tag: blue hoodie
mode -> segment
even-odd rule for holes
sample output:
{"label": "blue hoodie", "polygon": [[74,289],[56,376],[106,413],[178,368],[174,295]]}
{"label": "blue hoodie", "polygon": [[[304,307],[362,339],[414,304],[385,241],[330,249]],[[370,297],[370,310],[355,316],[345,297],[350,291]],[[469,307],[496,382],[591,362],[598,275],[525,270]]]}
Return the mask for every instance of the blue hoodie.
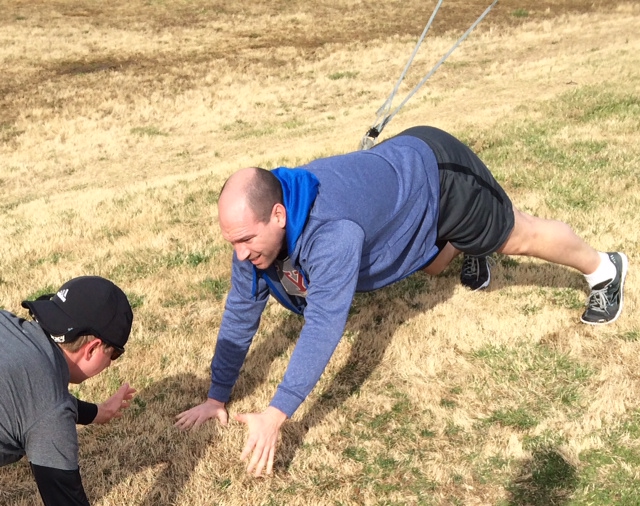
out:
{"label": "blue hoodie", "polygon": [[260,320],[261,315],[270,294],[286,307],[304,316],[305,323],[293,352],[284,378],[270,404],[291,417],[318,381],[342,336],[355,291],[375,290],[404,278],[427,265],[439,253],[436,246],[439,194],[439,176],[435,156],[426,143],[412,136],[397,136],[371,149],[317,160],[296,169],[279,168],[273,171],[282,184],[285,207],[287,211],[286,240],[289,258],[304,280],[306,297],[288,295],[280,282],[274,266],[260,271],[248,261],[240,261],[233,255],[231,289],[228,295],[211,368],[212,382],[208,397],[227,403]]}

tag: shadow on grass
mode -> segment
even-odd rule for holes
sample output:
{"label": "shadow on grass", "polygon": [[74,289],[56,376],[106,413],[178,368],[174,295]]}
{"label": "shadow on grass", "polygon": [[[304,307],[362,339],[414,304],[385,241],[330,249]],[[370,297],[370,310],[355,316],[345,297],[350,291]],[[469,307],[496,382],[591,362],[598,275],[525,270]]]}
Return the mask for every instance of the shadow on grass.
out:
{"label": "shadow on grass", "polygon": [[554,448],[545,448],[534,451],[531,459],[523,463],[519,476],[507,488],[509,495],[507,506],[561,506],[568,503],[579,482],[576,468],[570,463]]}
{"label": "shadow on grass", "polygon": [[526,257],[510,256],[495,254],[493,258],[496,264],[492,269],[491,283],[488,290],[495,291],[512,286],[530,286],[551,289],[569,289],[582,290],[586,299],[588,292],[588,285],[580,272],[571,268],[543,261],[538,262]]}
{"label": "shadow on grass", "polygon": [[[374,292],[355,294],[345,332],[355,337],[346,363],[335,375],[328,386],[323,389],[321,396],[314,401],[301,419],[288,422],[283,429],[282,440],[276,454],[275,469],[288,469],[308,430],[320,423],[351,396],[355,394],[380,363],[398,327],[406,321],[427,310],[450,297],[457,285],[457,275],[443,275],[438,279],[419,273],[390,286]],[[304,323],[303,317],[291,315],[267,336],[253,346],[234,389],[232,400],[250,396],[257,387],[267,381],[269,370],[274,359],[294,346]]]}
{"label": "shadow on grass", "polygon": [[[127,481],[130,476],[153,469],[141,504],[146,506],[175,504],[206,450],[216,439],[218,423],[207,424],[208,428],[182,433],[172,426],[176,414],[200,403],[209,386],[209,381],[190,374],[177,374],[140,389],[125,420],[102,426],[90,426],[82,430],[79,435],[83,480],[91,501],[96,501]],[[276,467],[287,470],[310,428],[319,424],[350,397],[355,394],[378,366],[398,327],[406,321],[448,299],[457,287],[460,264],[458,260],[441,276],[433,278],[417,274],[382,290],[356,296],[345,331],[356,336],[347,361],[301,419],[287,423],[277,456]],[[567,503],[578,482],[575,469],[554,449],[534,451],[532,459],[523,465],[520,475],[508,488],[510,506],[559,506]],[[249,396],[267,380],[272,361],[295,344],[303,323],[303,318],[292,316],[286,319],[269,335],[253,346],[235,387],[233,397],[238,399]],[[518,265],[502,265],[492,281],[492,289],[510,285],[534,285],[555,288],[578,287],[582,281],[580,274],[567,268],[550,264],[539,264],[520,260]],[[32,500],[35,489],[27,466],[16,464],[1,480],[3,489],[0,499],[13,503]],[[212,475],[212,489],[225,487],[225,478],[221,475],[219,484]]]}
{"label": "shadow on grass", "polygon": [[[321,397],[313,402],[302,419],[289,422],[284,426],[282,438],[276,457],[275,468],[288,470],[309,429],[319,424],[350,397],[355,394],[378,366],[397,328],[405,322],[447,300],[458,286],[461,261],[459,256],[443,274],[432,278],[420,272],[388,287],[372,292],[356,294],[345,332],[356,336],[346,363],[323,391]],[[292,315],[253,348],[247,359],[234,389],[232,399],[240,399],[251,395],[257,387],[267,381],[272,361],[295,344],[304,323],[303,318]],[[550,288],[578,287],[583,280],[580,274],[566,267],[549,263],[539,264],[520,259],[512,265],[500,266],[504,279],[492,281],[496,285],[493,289],[511,285],[533,285]]]}
{"label": "shadow on grass", "polygon": [[[145,489],[142,500],[134,503],[143,506],[156,506],[177,504],[180,495],[206,450],[213,444],[217,436],[217,425],[210,424],[210,429],[191,432],[181,432],[173,426],[175,415],[185,409],[201,402],[203,393],[208,390],[208,381],[191,374],[178,374],[153,383],[147,387],[138,390],[130,408],[123,419],[103,426],[88,426],[79,433],[81,463],[84,485],[92,504],[113,491],[113,503],[120,503],[118,488],[126,486],[135,474]],[[215,487],[215,476],[212,476],[212,486]]]}

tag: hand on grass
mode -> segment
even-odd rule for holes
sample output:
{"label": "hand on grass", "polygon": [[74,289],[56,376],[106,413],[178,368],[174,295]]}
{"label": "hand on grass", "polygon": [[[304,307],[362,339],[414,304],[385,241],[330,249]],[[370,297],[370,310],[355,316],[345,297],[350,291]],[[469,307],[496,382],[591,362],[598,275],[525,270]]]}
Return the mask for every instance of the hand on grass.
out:
{"label": "hand on grass", "polygon": [[266,410],[261,413],[237,414],[234,418],[239,422],[246,424],[249,432],[247,441],[240,458],[242,460],[249,460],[247,467],[247,473],[253,473],[257,478],[261,475],[266,466],[266,475],[272,474],[275,451],[280,429],[287,417],[285,414],[276,408],[270,406]]}
{"label": "hand on grass", "polygon": [[227,425],[228,419],[228,414],[224,403],[210,398],[208,398],[205,402],[177,415],[175,426],[182,430],[196,428],[206,421],[212,418],[217,418],[222,425]]}
{"label": "hand on grass", "polygon": [[122,410],[128,408],[133,395],[136,391],[136,389],[130,387],[128,383],[125,383],[110,397],[102,403],[98,404],[98,411],[95,418],[92,423],[99,424],[106,424],[114,418],[118,418],[122,416]]}

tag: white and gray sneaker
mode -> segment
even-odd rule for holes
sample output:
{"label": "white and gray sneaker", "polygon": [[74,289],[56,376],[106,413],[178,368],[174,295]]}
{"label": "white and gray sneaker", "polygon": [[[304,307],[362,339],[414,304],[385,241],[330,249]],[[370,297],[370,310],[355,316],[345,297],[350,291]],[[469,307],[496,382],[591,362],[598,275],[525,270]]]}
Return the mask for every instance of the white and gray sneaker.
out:
{"label": "white and gray sneaker", "polygon": [[625,254],[620,252],[608,252],[607,254],[616,268],[616,275],[613,279],[605,281],[594,286],[591,291],[586,303],[586,309],[581,318],[581,322],[592,325],[601,325],[614,322],[619,316],[623,307],[623,293],[624,283],[628,268],[628,260]]}

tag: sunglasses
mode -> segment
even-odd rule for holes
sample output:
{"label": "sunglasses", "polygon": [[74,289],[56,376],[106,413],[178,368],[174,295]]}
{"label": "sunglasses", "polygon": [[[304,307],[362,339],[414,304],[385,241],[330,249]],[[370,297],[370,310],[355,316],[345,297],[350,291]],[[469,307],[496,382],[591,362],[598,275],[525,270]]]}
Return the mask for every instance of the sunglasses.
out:
{"label": "sunglasses", "polygon": [[125,350],[124,348],[116,345],[102,338],[99,339],[107,346],[111,347],[112,349],[111,358],[110,356],[111,361],[114,361],[121,357],[124,354]]}

